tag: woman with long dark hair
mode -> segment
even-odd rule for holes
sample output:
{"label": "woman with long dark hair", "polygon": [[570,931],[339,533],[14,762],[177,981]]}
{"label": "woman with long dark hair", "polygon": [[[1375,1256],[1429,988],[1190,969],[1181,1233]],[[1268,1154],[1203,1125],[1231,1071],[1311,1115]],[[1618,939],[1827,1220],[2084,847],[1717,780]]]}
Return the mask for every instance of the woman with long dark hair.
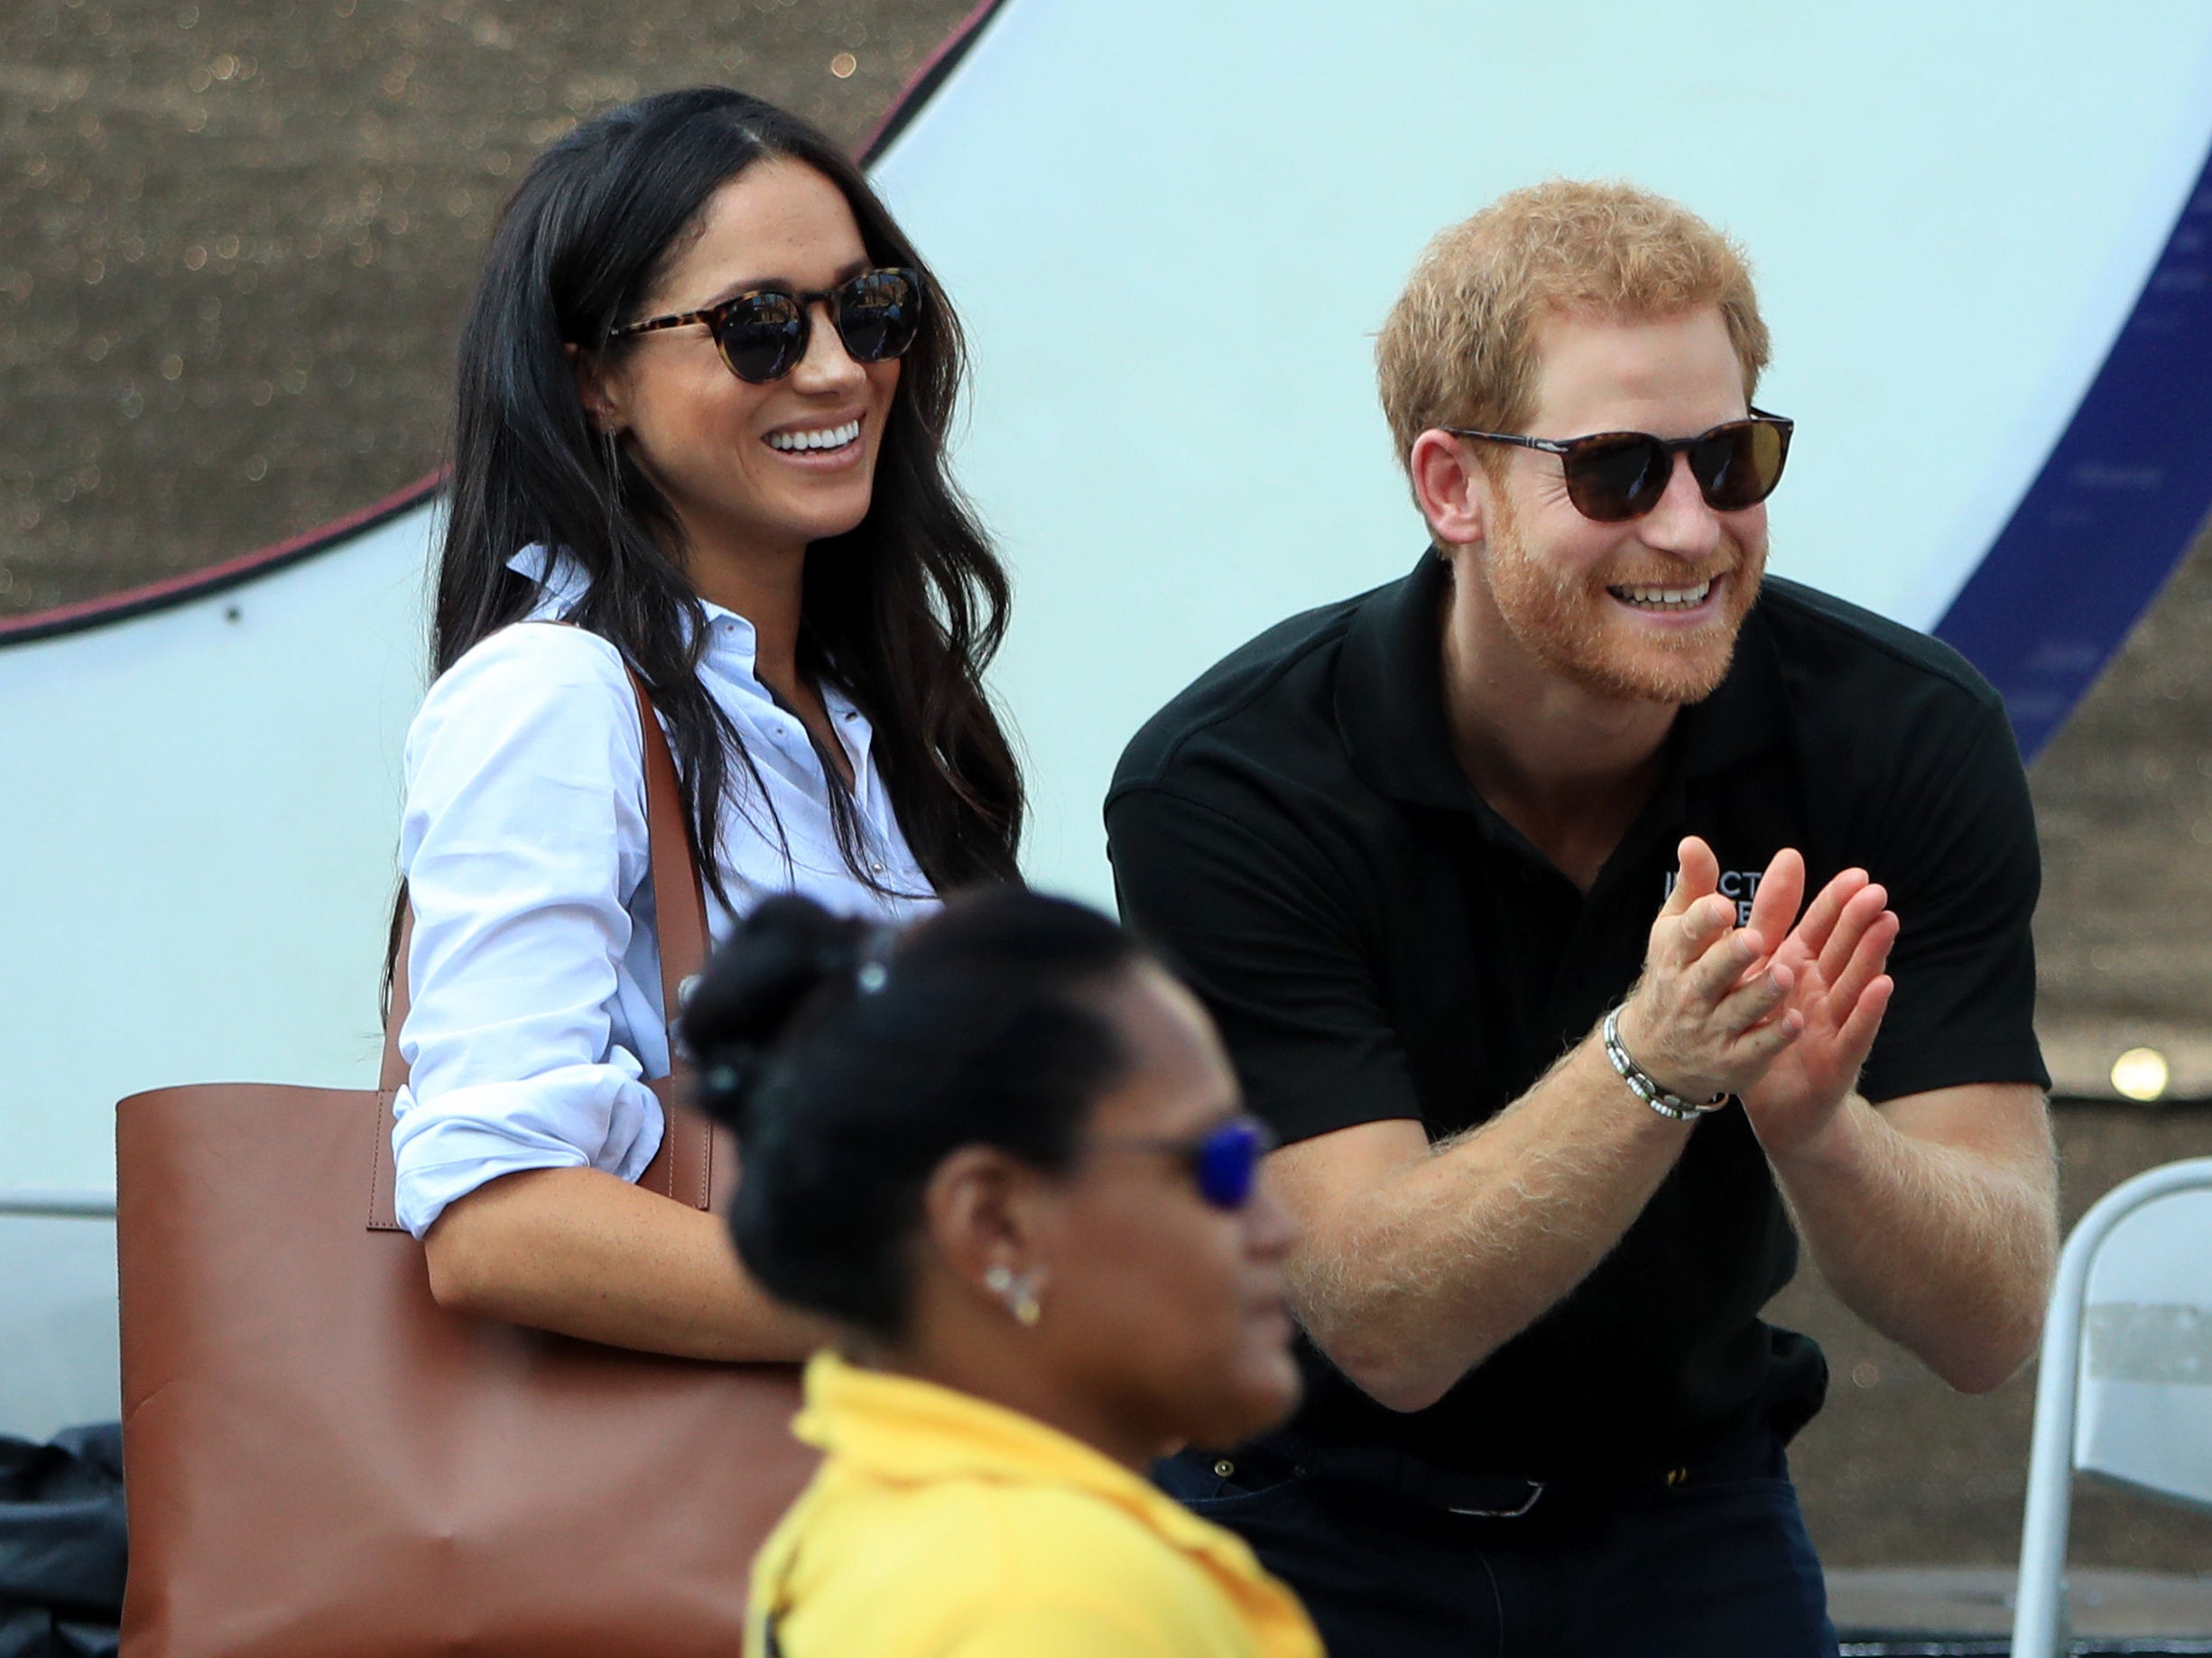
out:
{"label": "woman with long dark hair", "polygon": [[434,1292],[446,1305],[618,1345],[713,1358],[797,1357],[816,1331],[765,1298],[734,1267],[715,1220],[634,1188],[663,1129],[647,1079],[669,1070],[643,813],[643,736],[628,672],[645,682],[677,762],[684,819],[717,936],[768,893],[801,891],[836,911],[893,922],[924,912],[945,888],[1013,878],[1023,803],[1016,764],[980,682],[1003,632],[1006,579],[946,472],[944,448],[961,374],[960,331],[941,292],[855,165],[826,137],[788,114],[735,90],[704,88],[651,97],[581,125],[537,158],[503,215],[460,343],[451,505],[437,583],[433,686],[409,735],[402,857],[413,918],[395,1143],[399,1218],[425,1242]]}
{"label": "woman with long dark hair", "polygon": [[715,959],[681,1022],[709,1108],[738,1130],[748,1158],[728,1224],[747,1268],[781,1300],[822,1317],[834,1338],[810,1364],[798,1434],[825,1451],[824,1464],[755,1561],[746,1658],[1205,1655],[1208,1658],[1320,1658],[1320,1643],[1295,1599],[1236,1538],[1183,1509],[1143,1477],[1147,1463],[1172,1445],[1239,1443],[1286,1416],[1299,1394],[1284,1270],[1292,1228],[1260,1180],[1267,1133],[1249,1116],[1211,1021],[1198,1001],[1104,915],[1014,887],[963,895],[899,936],[789,896],[760,905]]}

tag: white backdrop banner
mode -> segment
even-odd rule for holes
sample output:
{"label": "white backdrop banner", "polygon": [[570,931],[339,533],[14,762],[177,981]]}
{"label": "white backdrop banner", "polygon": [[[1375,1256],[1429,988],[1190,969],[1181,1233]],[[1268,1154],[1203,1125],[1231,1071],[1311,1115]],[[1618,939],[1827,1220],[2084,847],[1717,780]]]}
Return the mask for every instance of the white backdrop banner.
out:
{"label": "white backdrop banner", "polygon": [[[1790,476],[1772,505],[1776,570],[1960,641],[2006,692],[2030,746],[2056,726],[2172,565],[2212,497],[2212,327],[2190,326],[2212,298],[2197,197],[2212,134],[2212,11],[2191,0],[2141,0],[2123,29],[2089,0],[1798,9],[1718,4],[1671,24],[1624,0],[1558,10],[1446,0],[1224,6],[1171,0],[1006,0],[979,20],[907,108],[874,174],[964,314],[976,367],[958,465],[1016,574],[1016,620],[994,688],[1021,733],[1037,809],[1027,867],[1040,885],[1111,903],[1097,805],[1121,746],[1144,718],[1217,657],[1277,618],[1402,574],[1424,544],[1372,392],[1372,334],[1427,237],[1507,189],[1555,174],[1624,176],[1677,196],[1748,245],[1777,343],[1762,403],[1799,421]],[[227,1078],[360,1085],[373,1074],[375,986],[394,874],[399,744],[423,683],[425,574],[436,507],[429,501],[201,586],[0,627],[0,838],[22,879],[0,902],[0,1187],[100,1188],[111,1182],[111,1102],[145,1086]]]}

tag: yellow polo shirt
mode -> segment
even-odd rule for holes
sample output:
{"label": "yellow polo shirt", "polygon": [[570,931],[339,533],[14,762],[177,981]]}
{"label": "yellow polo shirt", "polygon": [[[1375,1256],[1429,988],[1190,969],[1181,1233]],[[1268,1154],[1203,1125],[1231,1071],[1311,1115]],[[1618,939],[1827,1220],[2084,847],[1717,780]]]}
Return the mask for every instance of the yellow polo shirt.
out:
{"label": "yellow polo shirt", "polygon": [[1323,1658],[1319,1637],[1291,1593],[1263,1570],[1243,1541],[1186,1511],[1133,1472],[1073,1439],[1021,1414],[938,1385],[863,1369],[824,1352],[809,1363],[797,1436],[827,1453],[821,1468],[763,1548],[754,1566],[745,1654],[768,1658],[764,1621],[773,1610],[780,1658]]}

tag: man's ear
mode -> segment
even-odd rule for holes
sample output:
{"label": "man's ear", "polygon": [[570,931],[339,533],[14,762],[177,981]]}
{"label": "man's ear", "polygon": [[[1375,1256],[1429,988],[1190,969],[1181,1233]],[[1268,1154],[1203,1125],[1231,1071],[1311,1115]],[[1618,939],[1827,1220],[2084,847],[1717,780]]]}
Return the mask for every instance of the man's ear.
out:
{"label": "man's ear", "polygon": [[1469,442],[1433,427],[1418,435],[1409,453],[1408,468],[1416,498],[1438,543],[1448,548],[1471,545],[1484,541],[1491,486],[1489,477],[1473,456]]}
{"label": "man's ear", "polygon": [[618,376],[609,373],[598,355],[572,343],[563,344],[575,378],[579,402],[594,431],[618,435],[627,424]]}

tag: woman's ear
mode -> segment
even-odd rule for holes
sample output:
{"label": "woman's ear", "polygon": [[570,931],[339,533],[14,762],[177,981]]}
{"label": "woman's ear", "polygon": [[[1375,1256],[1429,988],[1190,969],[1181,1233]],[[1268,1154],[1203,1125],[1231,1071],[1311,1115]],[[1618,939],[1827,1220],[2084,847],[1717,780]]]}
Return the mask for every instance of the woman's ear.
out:
{"label": "woman's ear", "polygon": [[594,431],[618,436],[627,425],[619,376],[610,372],[599,355],[572,343],[563,344],[576,383],[579,402]]}
{"label": "woman's ear", "polygon": [[1439,429],[1430,429],[1418,435],[1408,455],[1408,468],[1416,497],[1438,542],[1448,547],[1467,546],[1483,541],[1492,481],[1470,452],[1469,442]]}
{"label": "woman's ear", "polygon": [[994,1285],[1013,1279],[1041,1280],[1046,1269],[1043,1246],[1049,1188],[1042,1177],[995,1146],[969,1145],[955,1151],[936,1167],[923,1192],[923,1227],[930,1245],[958,1278],[995,1295]]}

